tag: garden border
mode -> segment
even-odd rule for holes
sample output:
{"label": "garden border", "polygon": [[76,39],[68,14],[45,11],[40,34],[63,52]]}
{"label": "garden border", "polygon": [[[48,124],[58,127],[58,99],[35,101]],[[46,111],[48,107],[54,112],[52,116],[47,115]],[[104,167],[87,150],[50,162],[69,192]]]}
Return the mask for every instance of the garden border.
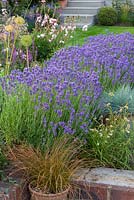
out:
{"label": "garden border", "polygon": [[[83,169],[78,173],[77,177],[79,177],[73,182],[76,184],[80,186],[80,196],[85,200],[89,200],[88,196],[90,195],[92,198],[92,200],[134,200],[134,175],[133,171],[129,170],[122,170],[110,168],[95,168],[93,169]],[[0,182],[0,200],[28,200],[30,199],[30,195],[28,190],[28,186],[25,183],[24,179],[13,178],[13,182]],[[109,177],[111,177],[111,181],[110,179]]]}

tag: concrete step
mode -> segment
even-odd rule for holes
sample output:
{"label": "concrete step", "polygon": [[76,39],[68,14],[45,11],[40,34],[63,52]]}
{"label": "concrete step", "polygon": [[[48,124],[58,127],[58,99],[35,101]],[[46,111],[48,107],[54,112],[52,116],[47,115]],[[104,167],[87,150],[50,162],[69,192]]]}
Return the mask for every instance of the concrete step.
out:
{"label": "concrete step", "polygon": [[[134,200],[134,171],[132,170],[122,170],[109,168],[105,168],[101,167],[103,168],[87,169],[81,169],[77,175],[78,178],[73,181],[79,185],[80,185],[81,190],[81,194],[85,196],[81,199],[105,200]],[[89,198],[89,194],[91,198]]]}
{"label": "concrete step", "polygon": [[[68,2],[77,1],[81,1],[82,2],[84,1],[91,2],[91,1],[95,2],[100,0],[68,0]],[[103,1],[105,0],[101,0]]]}
{"label": "concrete step", "polygon": [[85,15],[91,14],[89,15],[93,14],[91,15],[95,14],[93,15],[97,14],[98,11],[100,7],[80,7],[82,8],[78,7],[67,7],[63,10],[63,14],[73,14],[71,15],[75,14],[80,15],[87,14]]}
{"label": "concrete step", "polygon": [[72,24],[77,26],[78,27],[84,27],[82,26],[87,25],[89,26],[93,25],[94,21],[95,15],[90,14],[92,15],[81,14],[83,15],[71,14],[62,14],[63,19],[62,22],[63,20],[65,24]]}
{"label": "concrete step", "polygon": [[75,1],[77,0],[73,0],[68,2],[68,7],[81,7],[79,8],[84,7],[100,7],[104,6],[104,1],[99,0],[97,1],[91,1],[93,0],[87,1],[88,0],[84,1],[79,1],[81,0],[77,1],[79,0]]}

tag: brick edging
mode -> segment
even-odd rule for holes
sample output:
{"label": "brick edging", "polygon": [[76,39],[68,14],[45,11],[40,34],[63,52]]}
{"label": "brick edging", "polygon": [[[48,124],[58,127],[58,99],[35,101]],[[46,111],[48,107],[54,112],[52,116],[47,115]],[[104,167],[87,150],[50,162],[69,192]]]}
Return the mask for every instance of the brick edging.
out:
{"label": "brick edging", "polygon": [[0,181],[0,200],[30,200],[29,192],[28,189],[27,185],[24,180],[25,179],[15,179],[10,182],[6,181],[8,182],[5,181],[5,182]]}

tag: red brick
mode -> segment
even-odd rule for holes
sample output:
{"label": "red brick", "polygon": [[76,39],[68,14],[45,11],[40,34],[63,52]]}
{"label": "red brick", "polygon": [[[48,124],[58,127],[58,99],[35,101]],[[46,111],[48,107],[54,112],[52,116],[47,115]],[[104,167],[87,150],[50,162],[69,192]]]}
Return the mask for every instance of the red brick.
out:
{"label": "red brick", "polygon": [[0,200],[28,200],[30,199],[29,195],[29,191],[28,190],[27,185],[24,184],[24,180],[21,180],[17,179],[16,182],[18,183],[8,182],[9,183],[5,182],[0,182]]}
{"label": "red brick", "polygon": [[134,189],[125,187],[115,187],[117,188],[113,187],[111,193],[111,199],[109,200],[134,200]]}

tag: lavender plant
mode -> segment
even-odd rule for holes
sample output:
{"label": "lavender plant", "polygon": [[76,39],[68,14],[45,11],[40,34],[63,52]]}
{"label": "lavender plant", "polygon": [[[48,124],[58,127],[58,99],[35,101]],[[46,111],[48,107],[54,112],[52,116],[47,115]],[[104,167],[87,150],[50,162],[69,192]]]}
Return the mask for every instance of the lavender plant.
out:
{"label": "lavender plant", "polygon": [[[99,96],[101,92],[101,86],[98,80],[98,76],[96,72],[90,71],[79,71],[75,68],[63,66],[63,67],[59,69],[54,66],[46,67],[42,69],[39,67],[31,68],[27,68],[22,72],[18,70],[12,72],[6,82],[5,79],[1,79],[1,84],[5,92],[5,102],[3,106],[3,110],[0,117],[0,125],[2,134],[8,144],[9,143],[23,141],[25,140],[35,146],[40,146],[45,143],[48,139],[52,139],[56,136],[62,134],[69,134],[84,140],[85,136],[88,132],[88,128],[92,125],[92,119],[96,111],[95,105],[93,110],[93,107],[91,103],[96,100]],[[27,85],[27,91],[25,88]],[[8,126],[6,121],[8,120]],[[25,86],[24,88],[21,86]]]}
{"label": "lavender plant", "polygon": [[[7,78],[5,77],[0,79],[0,83],[6,95],[6,100],[3,106],[3,110],[0,119],[1,132],[6,141],[10,143],[14,141],[21,141],[26,140],[30,143],[36,146],[38,141],[40,145],[49,138],[51,139],[60,134],[69,134],[77,138],[84,140],[89,136],[88,132],[93,123],[95,117],[97,118],[101,107],[98,103],[99,98],[103,91],[109,91],[111,87],[118,85],[120,83],[131,83],[133,86],[134,68],[134,62],[133,58],[134,50],[133,46],[134,42],[134,36],[128,33],[123,33],[125,34],[115,35],[111,34],[106,36],[105,35],[101,35],[89,38],[86,43],[82,46],[71,47],[62,49],[56,53],[51,59],[45,62],[45,66],[41,68],[37,66],[33,68],[27,68],[22,72],[18,70],[14,70]],[[40,117],[35,120],[35,112],[40,113]],[[26,98],[25,103],[20,103]],[[6,122],[8,118],[8,126]],[[19,115],[20,112],[24,114]]]}
{"label": "lavender plant", "polygon": [[134,58],[133,60],[134,50],[133,46],[134,42],[134,35],[133,35],[129,33],[122,33],[124,34],[113,35],[115,34],[104,35],[92,36],[88,38],[83,46],[70,47],[66,49],[63,49],[55,54],[50,61],[45,62],[45,65],[49,67],[54,65],[57,69],[59,69],[63,66],[68,67],[77,68],[77,70],[86,71],[92,70],[97,72],[99,75],[99,79],[102,84],[105,91],[108,90],[109,92],[109,88],[112,88],[120,83],[120,84],[125,83],[129,83],[133,84],[134,82],[134,78],[133,80],[134,74]]}

